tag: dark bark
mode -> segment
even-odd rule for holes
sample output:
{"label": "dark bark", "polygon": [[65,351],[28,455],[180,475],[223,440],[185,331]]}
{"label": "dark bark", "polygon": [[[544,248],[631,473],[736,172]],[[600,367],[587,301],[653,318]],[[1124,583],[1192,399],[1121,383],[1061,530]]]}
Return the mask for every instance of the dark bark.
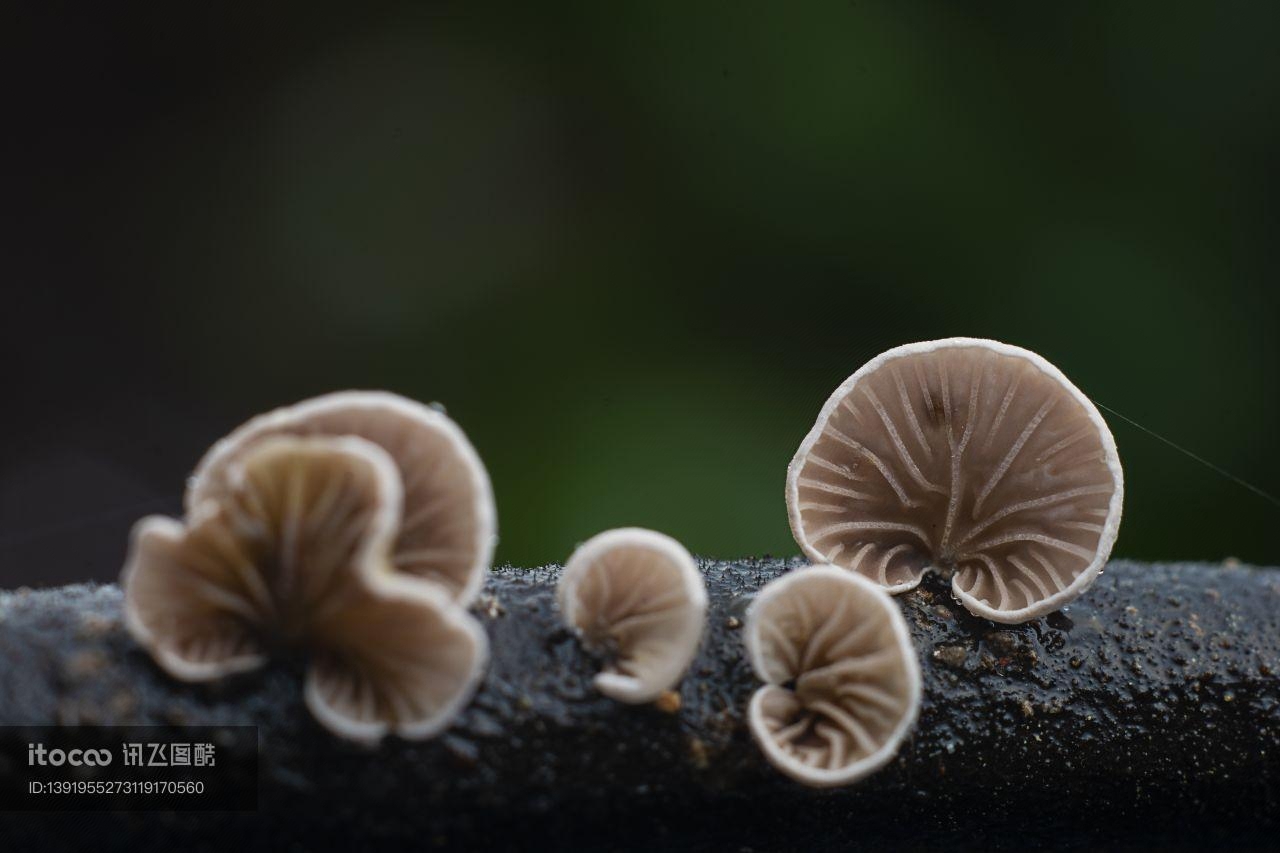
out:
{"label": "dark bark", "polygon": [[1280,838],[1280,571],[1216,565],[1156,565],[1115,561],[1086,595],[1063,612],[1019,626],[998,626],[967,614],[936,579],[900,599],[921,653],[926,693],[918,725],[894,763],[857,786],[819,793],[791,783],[764,762],[743,725],[743,709],[757,684],[742,655],[739,626],[751,593],[794,561],[703,562],[711,600],[708,636],[682,688],[679,712],[619,705],[594,693],[589,682],[596,665],[559,625],[552,600],[557,569],[497,569],[477,610],[492,639],[493,660],[483,689],[449,734],[425,744],[388,739],[376,752],[335,740],[312,721],[302,703],[297,667],[285,665],[214,686],[187,686],[166,678],[122,631],[118,588],[85,586],[0,594],[0,722],[247,723],[261,727],[261,807],[257,814],[125,813],[66,816],[0,815],[0,834],[20,849],[99,849],[162,843],[250,849],[400,841],[453,848],[819,850],[864,845],[1025,849],[1032,846],[1193,847],[1226,842],[1263,848]]}

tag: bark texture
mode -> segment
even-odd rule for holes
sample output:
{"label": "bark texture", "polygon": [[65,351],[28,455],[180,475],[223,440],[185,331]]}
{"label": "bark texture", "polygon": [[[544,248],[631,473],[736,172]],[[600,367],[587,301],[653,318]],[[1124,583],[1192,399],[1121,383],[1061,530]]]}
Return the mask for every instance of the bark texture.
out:
{"label": "bark texture", "polygon": [[387,740],[375,751],[338,741],[314,723],[302,703],[299,667],[286,663],[216,685],[186,686],[164,676],[121,627],[119,588],[93,585],[0,594],[0,723],[238,723],[259,725],[261,752],[260,810],[256,813],[0,814],[0,836],[15,849],[144,849],[153,846],[250,850],[398,842],[453,849],[583,849],[833,850],[860,847],[1025,849],[1039,845],[1074,848],[1202,847],[1221,842],[1262,849],[1280,841],[1280,571],[1228,565],[1112,563],[1087,594],[1065,610],[1020,626],[999,626],[967,614],[937,577],[899,598],[921,655],[925,692],[918,726],[889,767],[855,787],[819,792],[792,783],[766,764],[744,727],[744,709],[757,684],[742,654],[740,623],[754,591],[798,561],[701,561],[710,598],[708,635],[680,690],[679,711],[621,705],[596,694],[589,682],[598,665],[559,624],[553,597],[558,568],[496,569],[476,610],[492,641],[492,664],[478,697],[448,733],[427,743]]}

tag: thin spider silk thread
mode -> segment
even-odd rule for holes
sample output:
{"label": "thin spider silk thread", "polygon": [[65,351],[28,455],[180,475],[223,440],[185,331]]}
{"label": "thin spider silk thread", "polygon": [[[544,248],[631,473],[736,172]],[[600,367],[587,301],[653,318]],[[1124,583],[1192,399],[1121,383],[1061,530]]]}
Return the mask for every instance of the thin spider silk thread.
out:
{"label": "thin spider silk thread", "polygon": [[[54,535],[116,518],[123,515],[167,504],[174,498],[154,498],[79,517],[54,522],[15,534],[0,538],[0,551],[7,550]],[[1213,463],[1100,401],[1093,399],[1095,405],[1139,430],[1250,492],[1280,509],[1280,498]]]}
{"label": "thin spider silk thread", "polygon": [[1280,509],[1280,499],[1268,492],[1215,464],[1112,408],[1094,399],[1095,405],[1161,442],[1247,490]]}

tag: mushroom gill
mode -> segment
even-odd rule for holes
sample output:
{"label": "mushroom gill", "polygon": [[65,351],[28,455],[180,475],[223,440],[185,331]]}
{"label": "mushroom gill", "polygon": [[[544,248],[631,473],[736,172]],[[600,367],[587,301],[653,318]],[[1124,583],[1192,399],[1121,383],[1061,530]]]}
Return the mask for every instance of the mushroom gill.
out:
{"label": "mushroom gill", "polygon": [[904,619],[882,588],[862,577],[829,565],[795,571],[767,584],[748,610],[744,640],[753,669],[765,685],[752,696],[748,711],[748,726],[769,761],[786,775],[810,787],[829,787],[854,783],[880,768],[892,758],[917,717],[921,690],[919,668]]}
{"label": "mushroom gill", "polygon": [[599,692],[624,703],[651,702],[678,683],[696,653],[704,627],[707,599],[702,578],[691,556],[677,541],[657,532],[632,527],[602,532],[579,547],[565,565],[556,593],[564,620],[577,631],[588,647],[611,657],[606,669],[595,676],[594,683]]}
{"label": "mushroom gill", "polygon": [[217,500],[227,492],[230,466],[258,441],[272,435],[352,435],[371,441],[391,455],[403,486],[403,506],[391,565],[397,570],[436,582],[464,607],[478,594],[491,560],[496,537],[496,518],[489,477],[480,459],[461,429],[441,411],[384,391],[347,391],[328,394],[255,417],[215,444],[200,461],[189,482],[184,504],[190,514],[208,500]]}
{"label": "mushroom gill", "polygon": [[161,516],[142,519],[135,527],[122,580],[126,624],[134,637],[169,674],[186,681],[203,681],[261,666],[275,648],[300,648],[311,656],[306,699],[317,719],[338,734],[358,740],[374,740],[389,731],[422,738],[439,730],[472,694],[487,658],[487,643],[483,630],[435,586],[392,573],[388,567],[401,508],[401,488],[396,466],[384,450],[360,437],[273,437],[260,440],[227,465],[221,497],[198,504],[186,525]]}
{"label": "mushroom gill", "polygon": [[1056,367],[1027,350],[987,340],[954,338],[896,347],[864,365],[832,393],[788,468],[786,496],[792,532],[806,556],[864,574],[895,594],[913,588],[930,568],[951,574],[954,593],[971,612],[995,621],[1016,624],[1057,609],[1083,592],[1102,570],[1118,533],[1123,499],[1123,476],[1114,440],[1097,408]]}

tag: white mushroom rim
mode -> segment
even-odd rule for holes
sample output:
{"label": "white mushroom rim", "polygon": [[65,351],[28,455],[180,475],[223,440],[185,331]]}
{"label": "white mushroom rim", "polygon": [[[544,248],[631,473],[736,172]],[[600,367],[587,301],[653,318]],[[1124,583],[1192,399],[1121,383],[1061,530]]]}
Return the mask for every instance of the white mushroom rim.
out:
{"label": "white mushroom rim", "polygon": [[401,480],[392,458],[378,445],[356,437],[274,435],[260,440],[230,463],[221,497],[201,503],[186,524],[163,517],[143,518],[135,527],[122,579],[125,621],[131,634],[171,676],[187,681],[205,681],[261,667],[278,646],[305,650],[310,661],[304,697],[317,720],[338,735],[369,743],[392,731],[407,737],[429,737],[446,727],[474,693],[488,659],[484,629],[436,585],[390,570],[391,549],[401,514]]}
{"label": "white mushroom rim", "polygon": [[613,661],[593,679],[596,689],[621,703],[650,703],[679,682],[697,652],[704,626],[707,597],[701,574],[689,552],[671,537],[654,531],[637,528],[621,528],[599,534],[580,546],[566,564],[557,587],[557,599],[563,617],[589,648],[608,653]]}
{"label": "white mushroom rim", "polygon": [[461,429],[443,412],[386,391],[344,391],[327,394],[254,417],[208,449],[190,478],[184,501],[188,514],[225,491],[229,465],[255,443],[270,435],[354,435],[379,445],[393,458],[403,483],[404,501],[393,558],[393,569],[438,583],[463,607],[474,601],[490,566],[496,541],[496,514],[490,480],[481,459]]}
{"label": "white mushroom rim", "polygon": [[765,586],[748,610],[744,638],[749,659],[758,678],[767,683],[753,694],[748,710],[748,727],[770,763],[797,782],[814,787],[850,785],[876,771],[892,759],[917,718],[921,694],[920,670],[904,618],[885,591],[869,580],[836,567],[820,566],[790,572]]}
{"label": "white mushroom rim", "polygon": [[1080,595],[1102,571],[1118,534],[1123,506],[1123,473],[1114,439],[1096,406],[1053,365],[1029,350],[985,339],[951,338],[896,347],[869,361],[831,393],[787,470],[786,499],[793,536],[807,557],[866,575],[895,595],[915,587],[928,570],[951,572],[953,592],[972,613],[1002,623],[1020,623],[1056,610]]}

